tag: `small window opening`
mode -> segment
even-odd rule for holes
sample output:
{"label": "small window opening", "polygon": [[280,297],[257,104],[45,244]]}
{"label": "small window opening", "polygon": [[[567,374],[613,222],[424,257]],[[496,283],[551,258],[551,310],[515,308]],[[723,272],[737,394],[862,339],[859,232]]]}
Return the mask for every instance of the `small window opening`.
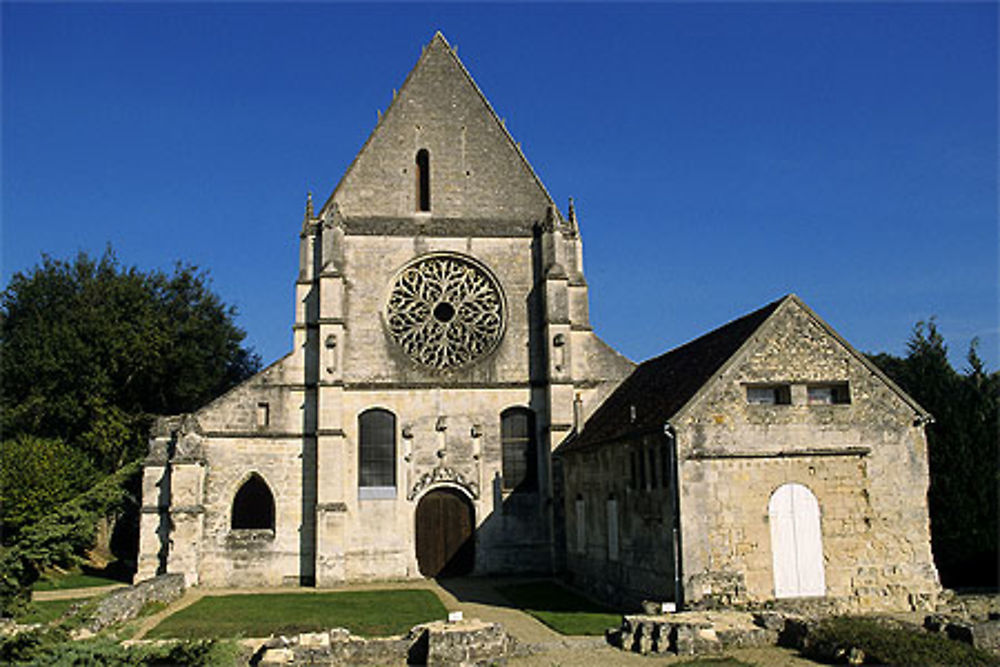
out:
{"label": "small window opening", "polygon": [[668,482],[671,478],[670,463],[670,455],[668,445],[665,443],[660,447],[661,467],[661,473],[662,485],[665,490],[668,486]]}
{"label": "small window opening", "polygon": [[396,484],[396,418],[392,412],[382,409],[369,409],[359,415],[359,488],[371,487],[394,488]]}
{"label": "small window opening", "polygon": [[231,517],[231,529],[267,529],[274,530],[275,511],[273,495],[265,481],[258,474],[253,474],[240,488],[234,498]]}
{"label": "small window opening", "polygon": [[269,424],[269,403],[265,402],[259,402],[257,405],[257,428],[266,428]]}
{"label": "small window opening", "polygon": [[647,448],[649,460],[649,483],[650,489],[654,489],[658,487],[656,459],[656,450],[652,447]]}
{"label": "small window opening", "polygon": [[809,405],[850,404],[850,399],[849,388],[847,383],[836,383],[838,384],[811,385],[807,387],[807,401]]}
{"label": "small window opening", "polygon": [[533,491],[537,489],[537,455],[537,444],[535,436],[535,427],[534,412],[525,408],[511,408],[501,413],[502,486],[504,490],[516,490]]}
{"label": "small window opening", "polygon": [[639,472],[639,490],[647,490],[646,467],[646,456],[644,450],[639,449],[637,453]]}
{"label": "small window opening", "polygon": [[632,489],[637,489],[638,479],[638,471],[637,454],[634,450],[630,452],[630,464],[629,487]]}
{"label": "small window opening", "polygon": [[791,401],[790,385],[771,385],[767,386],[747,386],[747,400],[749,404],[764,405],[789,405]]}
{"label": "small window opening", "polygon": [[430,177],[429,154],[428,149],[420,149],[416,155],[416,170],[417,210],[423,212],[427,212],[431,210],[430,205]]}

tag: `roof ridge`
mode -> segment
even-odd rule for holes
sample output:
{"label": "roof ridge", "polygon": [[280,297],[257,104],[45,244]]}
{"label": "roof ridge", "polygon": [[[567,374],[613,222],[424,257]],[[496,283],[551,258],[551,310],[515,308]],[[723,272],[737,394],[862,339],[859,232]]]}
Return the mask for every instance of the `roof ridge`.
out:
{"label": "roof ridge", "polygon": [[[716,335],[744,321],[756,316],[769,309],[776,310],[780,305],[786,301],[796,298],[794,294],[789,293],[750,312],[735,318],[697,337],[668,350],[654,357],[652,357],[640,363],[637,368],[684,350],[689,347],[701,342],[708,338]],[[763,320],[754,330],[754,332],[763,324]]]}
{"label": "roof ridge", "polygon": [[[595,442],[617,439],[627,432],[661,427],[660,423],[647,423],[647,408],[652,408],[664,419],[673,417],[691,401],[708,381],[735,356],[782,305],[794,299],[794,295],[786,295],[751,312],[736,318],[694,339],[639,364],[602,403],[586,422],[580,433],[558,448],[567,451],[586,448]],[[617,423],[616,414],[629,414],[629,425],[623,429]]]}
{"label": "roof ridge", "polygon": [[522,161],[530,175],[542,191],[549,203],[555,210],[560,219],[564,219],[561,212],[519,145],[507,128],[505,123],[496,112],[491,104],[459,57],[454,47],[450,46],[439,30],[435,37],[440,36],[441,40],[448,48],[448,52],[456,63],[484,104],[486,108],[507,139],[511,146]]}

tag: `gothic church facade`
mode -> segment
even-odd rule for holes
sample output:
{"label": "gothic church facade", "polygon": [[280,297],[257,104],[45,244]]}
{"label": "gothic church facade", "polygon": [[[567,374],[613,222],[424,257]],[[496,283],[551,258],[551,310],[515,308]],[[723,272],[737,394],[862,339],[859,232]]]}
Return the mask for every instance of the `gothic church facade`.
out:
{"label": "gothic church facade", "polygon": [[[835,533],[864,559],[862,574],[845,566],[832,575],[836,595],[882,584],[933,592],[937,582],[930,556],[926,508],[927,466],[921,408],[848,353],[834,365],[814,330],[771,332],[816,342],[736,383],[737,403],[787,384],[804,387],[811,378],[838,392],[851,368],[877,390],[854,394],[855,409],[830,412],[752,409],[753,440],[741,444],[743,422],[694,412],[684,434],[695,433],[671,478],[667,458],[649,447],[649,465],[660,471],[657,496],[645,472],[640,494],[633,452],[651,432],[625,429],[607,438],[607,424],[642,420],[659,428],[674,415],[647,395],[697,394],[713,375],[694,357],[649,385],[647,363],[639,368],[601,341],[590,326],[580,231],[572,208],[563,215],[445,38],[436,34],[328,200],[315,211],[310,200],[301,228],[292,352],[195,413],[159,419],[154,429],[145,466],[137,580],[165,572],[184,573],[188,585],[333,585],[347,581],[465,574],[569,571],[598,593],[613,589],[672,598],[684,558],[689,598],[707,597],[735,576],[756,600],[781,594],[766,578],[786,561],[767,559],[767,536],[758,526],[768,507],[742,507],[736,488],[749,486],[755,465],[766,498],[775,484],[797,482],[820,491],[819,507],[842,508],[817,530]],[[872,419],[883,429],[839,429],[873,441],[830,444],[830,424]],[[753,558],[735,558],[717,544],[721,524],[729,535],[752,535]],[[870,483],[872,470],[907,481],[896,502],[866,496],[890,492],[892,483]],[[708,442],[711,453],[749,450],[718,469],[700,462]],[[662,517],[682,513],[691,508],[680,535]],[[891,540],[872,540],[871,521],[895,531]],[[896,564],[906,558],[905,574],[861,576]],[[868,406],[868,395],[886,396],[885,386],[896,399]],[[778,349],[754,331],[764,349]],[[903,512],[906,522],[889,526]]]}
{"label": "gothic church facade", "polygon": [[432,41],[327,202],[302,222],[293,352],[194,414],[160,420],[154,433],[145,472],[139,579],[164,571],[183,572],[191,585],[315,583],[320,586],[352,579],[412,577],[452,572],[550,571],[556,542],[551,452],[581,417],[631,371],[633,364],[602,342],[590,327],[580,236],[573,215],[563,216],[488,102],[440,33]]}

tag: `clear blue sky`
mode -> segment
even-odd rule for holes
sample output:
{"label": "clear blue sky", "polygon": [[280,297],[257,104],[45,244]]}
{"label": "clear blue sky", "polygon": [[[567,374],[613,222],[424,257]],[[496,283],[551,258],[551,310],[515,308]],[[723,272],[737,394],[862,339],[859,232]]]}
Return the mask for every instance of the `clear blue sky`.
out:
{"label": "clear blue sky", "polygon": [[437,28],[445,33],[560,205],[575,196],[583,232],[594,327],[606,340],[636,361],[658,354],[790,291],[798,294],[859,349],[902,354],[913,323],[935,314],[960,368],[970,339],[978,335],[990,369],[998,367],[997,82],[997,4],[555,4],[551,5],[141,4],[3,4],[2,281],[35,265],[43,252],[63,259],[83,250],[98,255],[109,242],[125,264],[167,269],[178,259],[210,269],[216,291],[240,310],[239,323],[267,363],[290,349],[297,245],[306,190],[325,200]]}

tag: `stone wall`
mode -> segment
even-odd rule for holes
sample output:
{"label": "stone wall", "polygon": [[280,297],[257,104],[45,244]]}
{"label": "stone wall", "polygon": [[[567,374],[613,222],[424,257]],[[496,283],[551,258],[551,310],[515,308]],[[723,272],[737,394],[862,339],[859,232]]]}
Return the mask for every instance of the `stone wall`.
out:
{"label": "stone wall", "polygon": [[[572,461],[565,467],[566,483],[565,517],[567,570],[574,584],[618,605],[635,608],[645,599],[670,600],[674,599],[672,521],[672,493],[664,479],[661,448],[654,446],[655,439],[647,435],[595,451],[568,454]],[[638,468],[633,479],[632,460],[640,451],[645,457],[641,481]],[[653,466],[649,465],[649,451],[653,451]]]}
{"label": "stone wall", "polygon": [[[926,495],[928,480],[923,411],[894,387],[796,299],[787,299],[677,414],[661,416],[675,434],[679,460],[680,526],[684,603],[699,606],[755,605],[775,598],[775,571],[769,503],[776,490],[790,484],[805,486],[818,502],[824,594],[844,611],[932,607],[939,588],[931,553]],[[664,481],[669,475],[669,439],[659,432],[637,434],[584,451],[565,453],[566,564],[573,582],[608,600],[632,605],[644,598],[673,601],[672,491]],[[809,401],[809,387],[847,387],[850,400],[828,404]],[[781,387],[787,401],[755,405],[748,400],[748,387]],[[607,513],[614,506],[617,528]]]}
{"label": "stone wall", "polygon": [[431,209],[437,218],[485,218],[497,221],[499,226],[512,219],[541,215],[550,201],[503,126],[443,40],[436,37],[425,50],[418,65],[407,79],[356,160],[344,177],[333,198],[349,216],[396,218],[411,216],[417,210],[416,197],[415,159],[418,149],[428,149],[430,158]]}
{"label": "stone wall", "polygon": [[[847,598],[857,609],[927,607],[939,588],[931,554],[926,495],[928,482],[926,442],[920,412],[800,304],[786,301],[724,370],[673,422],[680,451],[680,486],[686,592],[691,601],[727,592],[712,590],[713,574],[739,574],[745,584],[745,601],[765,600],[775,595],[768,507],[771,494],[783,484],[796,483],[807,487],[819,502],[827,596]],[[850,402],[830,405],[809,404],[807,386],[836,383],[849,386]],[[790,404],[754,405],[747,401],[747,386],[788,385]]]}
{"label": "stone wall", "polygon": [[464,666],[501,664],[514,652],[515,642],[500,624],[469,620],[455,622],[436,622],[415,626],[405,636],[382,638],[365,638],[354,636],[347,629],[335,628],[328,632],[304,633],[290,639],[280,638],[270,640],[258,654],[256,665],[353,665],[366,664],[457,665]]}
{"label": "stone wall", "polygon": [[95,633],[103,629],[132,619],[139,615],[145,606],[154,602],[166,605],[180,598],[185,590],[184,577],[180,574],[168,574],[149,579],[133,586],[113,591],[101,600],[83,627],[90,633]]}

